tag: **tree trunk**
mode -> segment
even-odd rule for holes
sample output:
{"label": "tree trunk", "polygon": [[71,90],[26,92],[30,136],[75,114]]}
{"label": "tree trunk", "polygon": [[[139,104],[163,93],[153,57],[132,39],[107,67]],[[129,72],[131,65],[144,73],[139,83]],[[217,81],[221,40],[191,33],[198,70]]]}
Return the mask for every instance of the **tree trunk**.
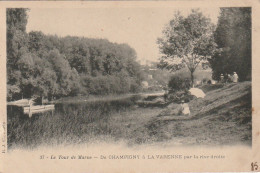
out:
{"label": "tree trunk", "polygon": [[191,71],[191,86],[194,87],[194,74],[193,76],[194,71]]}

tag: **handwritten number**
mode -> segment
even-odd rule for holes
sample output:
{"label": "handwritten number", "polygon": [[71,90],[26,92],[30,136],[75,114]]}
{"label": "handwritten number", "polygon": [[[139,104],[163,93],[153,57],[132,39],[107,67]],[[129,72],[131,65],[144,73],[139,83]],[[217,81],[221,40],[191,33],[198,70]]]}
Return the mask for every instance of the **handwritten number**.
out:
{"label": "handwritten number", "polygon": [[251,171],[257,171],[258,170],[258,166],[257,162],[252,162],[251,165]]}

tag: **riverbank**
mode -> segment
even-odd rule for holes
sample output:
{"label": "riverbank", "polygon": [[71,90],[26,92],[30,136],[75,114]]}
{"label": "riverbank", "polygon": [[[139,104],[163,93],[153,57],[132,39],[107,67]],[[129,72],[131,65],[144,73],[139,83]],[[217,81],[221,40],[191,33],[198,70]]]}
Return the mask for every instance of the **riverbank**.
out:
{"label": "riverbank", "polygon": [[178,116],[174,110],[175,105],[171,104],[161,112],[158,116],[154,117],[146,124],[142,127],[136,130],[137,133],[135,135],[140,137],[148,133],[156,142],[168,142],[174,145],[209,145],[213,146],[226,145],[234,145],[241,144],[250,146],[252,143],[252,104],[251,97],[252,99],[251,82],[242,82],[240,83],[231,83],[216,87],[214,86],[209,86],[205,87],[206,97],[203,99],[200,98],[192,100],[189,104],[191,112],[191,116]]}

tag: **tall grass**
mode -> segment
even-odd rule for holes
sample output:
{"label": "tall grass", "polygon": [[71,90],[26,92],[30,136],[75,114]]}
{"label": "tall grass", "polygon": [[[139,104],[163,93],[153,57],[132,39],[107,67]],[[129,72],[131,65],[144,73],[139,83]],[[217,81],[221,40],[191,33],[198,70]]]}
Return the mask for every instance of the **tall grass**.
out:
{"label": "tall grass", "polygon": [[132,97],[130,98],[111,101],[102,101],[83,103],[85,102],[74,104],[70,103],[56,104],[54,115],[50,112],[39,114],[35,114],[30,118],[22,113],[22,110],[16,107],[8,107],[8,145],[9,149],[14,147],[33,148],[42,145],[76,144],[86,142],[93,142],[97,140],[106,140],[105,138],[112,140],[119,137],[124,129],[117,125],[110,125],[121,122],[110,121],[113,116],[117,116],[132,109],[136,98]]}

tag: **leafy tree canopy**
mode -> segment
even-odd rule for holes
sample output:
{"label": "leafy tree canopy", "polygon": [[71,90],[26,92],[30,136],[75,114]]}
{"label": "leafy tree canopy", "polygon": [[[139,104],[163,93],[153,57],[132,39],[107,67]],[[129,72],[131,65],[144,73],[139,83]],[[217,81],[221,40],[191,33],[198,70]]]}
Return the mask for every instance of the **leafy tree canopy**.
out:
{"label": "leafy tree canopy", "polygon": [[241,81],[251,79],[251,8],[244,7],[240,8],[233,7],[235,8],[220,8],[220,14],[216,30],[214,34],[214,37],[218,46],[218,51],[214,55],[209,61],[213,71],[213,78],[218,80],[221,74],[230,74],[234,72],[238,74]]}
{"label": "leafy tree canopy", "polygon": [[26,34],[27,15],[26,13],[27,9],[7,9],[7,73],[8,79],[7,83],[8,91],[8,99],[19,99],[23,97],[31,97],[34,95],[45,97],[60,97],[72,95],[105,94],[114,94],[132,92],[136,92],[140,89],[140,85],[142,78],[140,65],[136,61],[136,52],[129,45],[112,43],[104,39],[93,39],[81,37],[61,37],[50,35],[46,35],[39,31],[32,31]]}
{"label": "leafy tree canopy", "polygon": [[216,47],[213,36],[214,26],[209,18],[205,17],[198,9],[193,9],[190,14],[186,17],[182,16],[179,12],[175,14],[174,18],[168,24],[163,31],[163,37],[158,39],[158,42],[161,54],[163,55],[160,59],[159,67],[169,69],[167,70],[175,71],[185,67],[187,67],[191,73],[191,77],[192,83],[194,79],[193,74],[197,67],[200,63],[207,60],[214,52]]}

